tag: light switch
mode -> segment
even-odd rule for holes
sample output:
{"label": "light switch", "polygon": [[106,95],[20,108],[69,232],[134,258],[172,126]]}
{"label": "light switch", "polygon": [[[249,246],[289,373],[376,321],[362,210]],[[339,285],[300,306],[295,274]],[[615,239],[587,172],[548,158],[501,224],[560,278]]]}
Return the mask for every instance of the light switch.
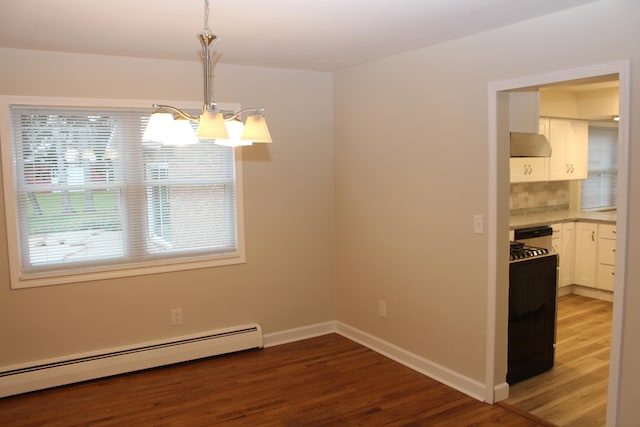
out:
{"label": "light switch", "polygon": [[477,214],[473,216],[473,229],[475,234],[483,234],[484,232],[483,215]]}

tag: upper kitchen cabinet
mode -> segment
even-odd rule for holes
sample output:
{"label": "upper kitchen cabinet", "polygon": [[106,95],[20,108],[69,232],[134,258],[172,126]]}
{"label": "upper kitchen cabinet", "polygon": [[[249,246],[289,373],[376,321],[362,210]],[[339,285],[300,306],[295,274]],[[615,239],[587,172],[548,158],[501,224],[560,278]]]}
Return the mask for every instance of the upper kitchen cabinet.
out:
{"label": "upper kitchen cabinet", "polygon": [[549,118],[542,118],[540,121],[540,132],[544,134],[549,139],[552,149],[552,154],[549,160],[549,181],[586,179],[588,174],[588,122],[583,120],[573,120]]}
{"label": "upper kitchen cabinet", "polygon": [[510,183],[547,181],[549,176],[549,168],[548,170],[549,160],[546,158],[520,157],[510,158]]}

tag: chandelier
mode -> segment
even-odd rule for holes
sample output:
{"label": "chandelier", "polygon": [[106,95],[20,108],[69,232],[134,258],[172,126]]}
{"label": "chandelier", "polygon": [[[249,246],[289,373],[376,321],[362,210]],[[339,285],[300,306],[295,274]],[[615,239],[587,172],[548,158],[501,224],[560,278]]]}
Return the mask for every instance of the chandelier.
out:
{"label": "chandelier", "polygon": [[[165,145],[184,145],[197,143],[201,140],[213,140],[216,144],[228,146],[244,146],[256,143],[271,143],[272,141],[266,122],[263,108],[246,108],[236,112],[225,112],[217,108],[216,104],[211,98],[210,88],[213,51],[220,38],[212,33],[209,27],[209,0],[204,0],[204,20],[203,29],[199,39],[202,46],[204,73],[204,100],[201,113],[195,116],[174,106],[153,104],[154,112],[150,117],[143,136],[143,141],[161,143]],[[199,126],[194,134],[191,123],[196,122]]]}

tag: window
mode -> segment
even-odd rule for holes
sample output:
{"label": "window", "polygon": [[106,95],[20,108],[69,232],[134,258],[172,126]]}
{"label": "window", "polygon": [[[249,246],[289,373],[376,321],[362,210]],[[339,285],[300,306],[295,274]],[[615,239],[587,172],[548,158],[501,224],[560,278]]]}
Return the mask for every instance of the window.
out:
{"label": "window", "polygon": [[233,148],[216,145],[209,141],[183,146],[167,146],[142,142],[141,137],[150,113],[134,109],[88,109],[43,107],[31,105],[9,105],[11,152],[11,164],[4,163],[3,168],[11,166],[13,178],[7,192],[7,210],[14,209],[7,217],[15,220],[15,244],[12,248],[12,283],[14,287],[34,286],[107,277],[131,275],[241,262],[243,258],[239,227],[237,198],[240,180],[236,179],[236,154]]}
{"label": "window", "polygon": [[593,127],[589,126],[589,147],[588,178],[582,182],[581,189],[581,204],[582,209],[598,209],[615,208],[617,201],[617,180],[618,158],[618,130],[614,127]]}

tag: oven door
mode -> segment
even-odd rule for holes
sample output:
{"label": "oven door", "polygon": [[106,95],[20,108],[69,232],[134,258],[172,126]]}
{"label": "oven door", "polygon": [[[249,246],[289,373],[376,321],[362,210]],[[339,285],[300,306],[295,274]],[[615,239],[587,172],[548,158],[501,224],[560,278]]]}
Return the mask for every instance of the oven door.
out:
{"label": "oven door", "polygon": [[508,360],[507,383],[513,384],[542,373],[552,368],[554,363],[554,349],[556,325],[557,271],[557,255],[548,254],[544,256],[529,258],[509,263],[509,308],[508,331]]}

